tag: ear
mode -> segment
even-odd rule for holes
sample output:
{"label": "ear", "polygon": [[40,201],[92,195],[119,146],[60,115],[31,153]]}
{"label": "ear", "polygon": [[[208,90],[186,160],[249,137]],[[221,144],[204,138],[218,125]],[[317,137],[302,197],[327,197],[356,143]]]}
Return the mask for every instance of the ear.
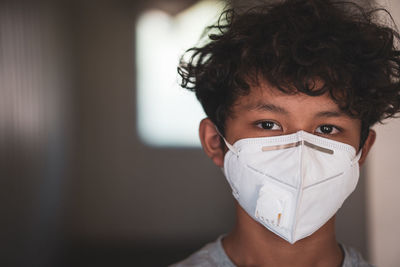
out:
{"label": "ear", "polygon": [[223,146],[220,135],[218,133],[215,124],[208,118],[204,118],[200,123],[199,131],[199,135],[203,149],[206,153],[218,167],[223,167],[223,163],[224,155]]}
{"label": "ear", "polygon": [[363,165],[370,150],[375,141],[376,137],[376,132],[370,128],[368,136],[362,148],[362,153],[361,157],[359,161],[359,165],[360,167]]}

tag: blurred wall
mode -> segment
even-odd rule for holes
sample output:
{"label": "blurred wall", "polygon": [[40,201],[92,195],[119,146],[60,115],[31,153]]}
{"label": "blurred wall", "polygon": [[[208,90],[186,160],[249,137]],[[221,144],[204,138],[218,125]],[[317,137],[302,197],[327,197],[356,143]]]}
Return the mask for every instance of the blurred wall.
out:
{"label": "blurred wall", "polygon": [[[132,247],[133,253],[156,247],[163,249],[183,246],[190,250],[196,249],[205,242],[215,239],[218,235],[229,230],[233,222],[233,201],[225,181],[219,169],[213,167],[211,162],[200,149],[156,148],[146,146],[139,139],[136,128],[135,47],[135,20],[146,7],[135,2],[119,1],[88,1],[77,1],[75,18],[76,30],[76,40],[79,62],[77,66],[79,89],[76,100],[78,108],[76,164],[78,171],[77,175],[71,178],[69,215],[66,222],[66,227],[73,244],[87,244],[87,247],[125,243]],[[186,2],[176,6],[171,12],[177,12],[177,8],[187,7]],[[148,261],[157,260],[151,257]]]}
{"label": "blurred wall", "polygon": [[66,212],[63,205],[65,198],[64,190],[66,186],[65,181],[70,175],[70,158],[69,153],[73,138],[71,109],[72,105],[71,98],[72,77],[70,56],[68,51],[71,45],[67,22],[62,5],[48,5],[44,2],[1,1],[0,6],[0,169],[0,208],[1,212],[0,259],[0,266],[50,266],[58,255],[61,236],[61,216]]}
{"label": "blurred wall", "polygon": [[384,125],[380,125],[376,127],[377,137],[376,143],[368,162],[368,188],[367,192],[368,198],[368,230],[370,238],[369,249],[371,252],[371,260],[378,266],[395,267],[400,265],[399,244],[400,230],[399,226],[400,216],[400,208],[399,210],[400,196],[398,189],[400,188],[399,165],[399,158],[398,151],[400,151],[399,133],[400,133],[400,120],[393,120]]}

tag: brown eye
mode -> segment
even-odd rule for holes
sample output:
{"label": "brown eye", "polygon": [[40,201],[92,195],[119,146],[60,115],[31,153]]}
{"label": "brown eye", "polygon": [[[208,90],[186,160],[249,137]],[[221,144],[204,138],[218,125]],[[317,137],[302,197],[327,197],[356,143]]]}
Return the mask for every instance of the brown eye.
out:
{"label": "brown eye", "polygon": [[319,126],[316,130],[317,133],[324,134],[335,134],[339,132],[339,129],[336,127],[332,125],[323,125]]}
{"label": "brown eye", "polygon": [[272,121],[263,121],[258,123],[257,122],[257,126],[260,128],[267,130],[281,130],[281,126],[278,124]]}

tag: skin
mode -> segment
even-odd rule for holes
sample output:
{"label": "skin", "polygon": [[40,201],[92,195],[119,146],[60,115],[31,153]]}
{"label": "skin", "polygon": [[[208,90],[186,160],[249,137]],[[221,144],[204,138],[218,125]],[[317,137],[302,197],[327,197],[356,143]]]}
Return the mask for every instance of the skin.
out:
{"label": "skin", "polygon": [[[352,118],[340,111],[337,104],[327,95],[314,97],[303,94],[287,95],[266,83],[259,86],[254,86],[248,95],[238,98],[232,108],[232,113],[225,123],[225,138],[231,145],[242,138],[274,136],[291,134],[301,130],[353,146],[359,152],[361,123],[359,119]],[[313,234],[298,241],[293,245],[273,233],[250,217],[236,201],[236,224],[234,228],[222,241],[223,246],[229,258],[238,266],[277,266],[281,267],[290,266],[308,266],[341,266],[344,255],[336,240],[335,233],[335,216]],[[227,151],[214,125],[207,117],[200,124],[199,134],[204,151],[218,167],[223,167],[224,156]],[[375,132],[370,130],[369,135],[362,149],[362,154],[358,165],[362,166],[375,140]]]}

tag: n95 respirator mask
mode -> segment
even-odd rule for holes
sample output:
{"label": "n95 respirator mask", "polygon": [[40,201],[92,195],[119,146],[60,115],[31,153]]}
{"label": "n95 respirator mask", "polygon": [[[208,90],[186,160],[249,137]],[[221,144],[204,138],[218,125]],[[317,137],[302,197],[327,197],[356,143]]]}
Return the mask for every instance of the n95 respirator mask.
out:
{"label": "n95 respirator mask", "polygon": [[342,205],[344,201],[355,189],[359,176],[359,167],[358,162],[361,152],[357,155],[355,150],[352,146],[308,133],[303,130],[293,134],[280,136],[242,139],[231,145],[224,139],[229,149],[224,158],[224,173],[232,189],[233,194],[242,208],[255,220],[274,233],[293,244],[297,241],[312,234],[327,222],[337,211]]}

